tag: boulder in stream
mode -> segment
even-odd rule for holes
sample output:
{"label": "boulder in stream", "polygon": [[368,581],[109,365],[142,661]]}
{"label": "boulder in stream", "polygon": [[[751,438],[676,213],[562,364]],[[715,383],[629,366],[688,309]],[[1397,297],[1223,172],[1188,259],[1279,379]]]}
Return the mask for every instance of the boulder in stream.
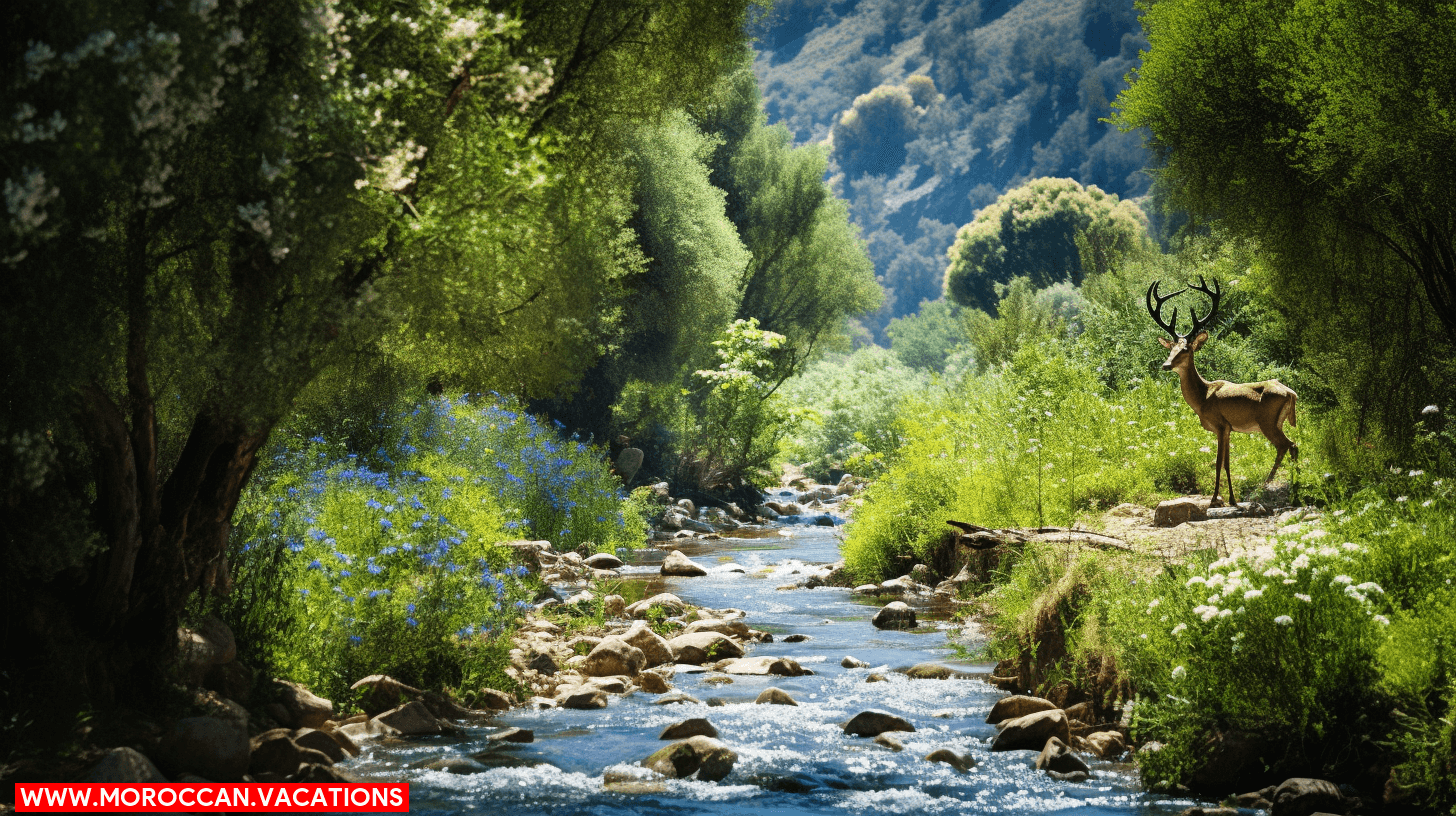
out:
{"label": "boulder in stream", "polygon": [[686,605],[680,598],[670,593],[660,593],[660,594],[638,601],[626,607],[625,612],[635,618],[645,618],[652,607],[659,606],[667,610],[669,614],[676,615],[681,614],[686,611]]}
{"label": "boulder in stream", "polygon": [[670,778],[686,778],[695,774],[699,780],[718,782],[730,773],[737,759],[737,754],[716,739],[704,736],[694,736],[687,739],[675,742],[655,752],[641,763],[644,767]]}
{"label": "boulder in stream", "polygon": [[896,752],[902,751],[904,747],[903,743],[897,737],[893,736],[893,732],[883,732],[874,738],[875,743]]}
{"label": "boulder in stream", "polygon": [[662,563],[661,574],[665,576],[698,577],[707,575],[707,571],[692,561],[680,552],[675,551],[669,553]]}
{"label": "boulder in stream", "polygon": [[1013,695],[1002,698],[995,703],[986,719],[986,723],[993,724],[1043,711],[1055,710],[1059,707],[1049,701],[1041,698],[1024,695]]}
{"label": "boulder in stream", "polygon": [[640,673],[646,666],[646,658],[642,650],[618,637],[609,637],[604,639],[593,648],[580,667],[580,671],[586,676],[610,676],[621,675],[634,676]]}
{"label": "boulder in stream", "polygon": [[947,748],[940,748],[923,757],[927,762],[939,762],[949,764],[958,771],[965,773],[975,768],[976,764],[974,759],[967,753]]}
{"label": "boulder in stream", "polygon": [[1110,760],[1115,759],[1127,751],[1126,741],[1119,731],[1099,731],[1082,738],[1083,742],[1087,749],[1100,758]]}
{"label": "boulder in stream", "polygon": [[873,737],[887,731],[898,731],[915,732],[915,727],[906,720],[890,713],[878,710],[866,710],[854,716],[843,727],[844,733],[853,735]]}
{"label": "boulder in stream", "polygon": [[593,686],[586,685],[569,688],[558,693],[557,701],[563,708],[579,710],[591,710],[605,708],[608,703],[606,693]]}
{"label": "boulder in stream", "polygon": [[990,746],[990,751],[1026,750],[1041,751],[1048,740],[1054,737],[1060,739],[1064,743],[1070,742],[1070,730],[1068,720],[1060,709],[1046,711],[1042,711],[1006,721]]}
{"label": "boulder in stream", "polygon": [[641,651],[645,659],[645,669],[675,662],[674,652],[668,641],[652,630],[646,621],[638,620],[625,632],[617,636],[622,640]]}
{"label": "boulder in stream", "polygon": [[386,736],[409,736],[441,733],[446,730],[445,726],[438,720],[422,702],[412,701],[389,711],[380,714],[370,720],[371,730]]}
{"label": "boulder in stream", "polygon": [[775,687],[770,687],[765,689],[759,694],[755,700],[755,704],[767,704],[797,706],[798,704],[788,693]]}
{"label": "boulder in stream", "polygon": [[914,629],[917,625],[915,612],[903,602],[896,601],[888,604],[879,610],[873,617],[871,622],[874,627],[880,629]]}
{"label": "boulder in stream", "polygon": [[726,636],[716,632],[699,632],[692,634],[680,635],[667,642],[676,656],[676,663],[698,665],[719,660],[743,657],[743,650],[739,645]]}
{"label": "boulder in stream", "polygon": [[733,675],[765,675],[793,677],[813,674],[812,670],[806,669],[793,659],[785,657],[760,656],[735,660],[719,669],[725,673]]}
{"label": "boulder in stream", "polygon": [[1037,770],[1041,770],[1063,774],[1071,774],[1080,773],[1086,775],[1090,770],[1086,763],[1072,751],[1070,747],[1061,739],[1055,736],[1048,739],[1035,761],[1034,766]]}
{"label": "boulder in stream", "polygon": [[659,736],[659,740],[681,740],[696,736],[716,738],[720,735],[717,729],[705,718],[691,718],[666,726]]}
{"label": "boulder in stream", "polygon": [[848,669],[857,668],[866,668],[870,667],[870,664],[851,656],[845,656],[841,662],[841,666]]}

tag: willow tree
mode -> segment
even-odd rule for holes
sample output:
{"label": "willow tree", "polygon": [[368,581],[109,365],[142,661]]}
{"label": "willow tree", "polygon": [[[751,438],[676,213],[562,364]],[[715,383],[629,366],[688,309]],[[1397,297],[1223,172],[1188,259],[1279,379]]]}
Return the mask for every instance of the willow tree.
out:
{"label": "willow tree", "polygon": [[621,0],[533,7],[518,19],[483,2],[391,4],[281,0],[99,4],[64,1],[24,6],[11,14],[1,106],[16,124],[3,132],[8,217],[0,234],[8,285],[0,315],[7,394],[0,416],[0,512],[7,572],[4,668],[93,706],[154,687],[181,610],[193,592],[227,592],[225,553],[232,510],[272,429],[304,388],[349,348],[431,360],[447,350],[472,348],[475,383],[542,393],[569,379],[592,354],[570,329],[598,321],[593,299],[641,262],[614,237],[630,213],[593,204],[614,198],[581,158],[602,153],[600,134],[668,108],[708,83],[741,46],[742,5]]}

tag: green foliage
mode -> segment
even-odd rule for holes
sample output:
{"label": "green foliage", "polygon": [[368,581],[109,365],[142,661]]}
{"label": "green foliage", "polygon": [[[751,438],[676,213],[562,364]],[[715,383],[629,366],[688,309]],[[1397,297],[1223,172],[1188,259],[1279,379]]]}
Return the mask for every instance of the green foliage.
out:
{"label": "green foliage", "polygon": [[967,339],[956,306],[942,299],[922,302],[918,313],[891,320],[885,332],[891,341],[891,348],[905,365],[941,373],[945,371],[946,361],[950,354]]}
{"label": "green foliage", "polygon": [[696,438],[685,446],[704,473],[696,483],[705,486],[716,484],[765,484],[773,479],[767,468],[781,441],[796,420],[784,398],[775,392],[785,378],[783,371],[789,364],[787,337],[758,327],[756,319],[734,321],[715,344],[720,362],[716,368],[700,370],[693,375],[704,385],[700,397],[701,426],[696,429]]}
{"label": "green foliage", "polygon": [[512,626],[539,585],[523,568],[509,568],[510,551],[498,542],[524,535],[551,538],[559,547],[607,550],[640,545],[646,529],[640,508],[624,497],[594,448],[560,438],[508,400],[477,407],[464,398],[429,402],[392,415],[386,445],[360,456],[319,436],[279,449],[240,503],[231,558],[237,566],[238,590],[222,611],[262,663],[326,694],[347,696],[347,686],[363,675],[384,672],[417,686],[451,686],[500,671],[499,637]]}
{"label": "green foliage", "polygon": [[[833,159],[838,167],[855,175],[891,175],[903,162],[906,154],[905,145],[913,139],[920,112],[910,90],[900,85],[882,85],[856,98],[850,108],[841,114],[830,131]],[[934,86],[931,80],[930,94],[934,95]]]}
{"label": "green foliage", "polygon": [[[947,298],[960,305],[989,311],[995,302],[995,285],[1024,275],[1037,290],[1064,280],[1080,286],[1084,274],[1112,268],[1123,257],[1152,251],[1145,214],[1133,203],[1105,193],[1095,185],[1085,187],[1071,179],[1041,178],[1003,194],[996,203],[978,212],[974,220],[961,228],[950,251],[945,283]],[[1079,236],[1084,248],[1094,245],[1098,248],[1088,256],[1100,258],[1097,269],[1084,270]]]}
{"label": "green foliage", "polygon": [[1200,3],[1179,1],[1151,4],[1143,20],[1152,48],[1116,104],[1118,126],[1146,128],[1163,166],[1158,180],[1174,203],[1201,219],[1215,219],[1233,234],[1259,240],[1271,272],[1261,283],[1288,318],[1288,340],[1329,391],[1324,400],[1341,404],[1356,435],[1383,437],[1397,456],[1409,452],[1411,418],[1424,402],[1450,400],[1456,354],[1456,271],[1450,262],[1456,226],[1450,180],[1456,172],[1452,133],[1452,51],[1443,45],[1456,31],[1452,13],[1409,6],[1376,6],[1343,0]]}
{"label": "green foliage", "polygon": [[874,476],[877,461],[895,451],[904,440],[896,427],[901,406],[910,396],[922,394],[931,386],[927,373],[907,367],[897,356],[877,347],[865,347],[849,355],[831,355],[809,366],[805,372],[785,382],[782,393],[787,401],[801,409],[805,417],[783,447],[792,460],[803,465],[807,475],[827,481],[831,469],[845,469],[863,476]]}

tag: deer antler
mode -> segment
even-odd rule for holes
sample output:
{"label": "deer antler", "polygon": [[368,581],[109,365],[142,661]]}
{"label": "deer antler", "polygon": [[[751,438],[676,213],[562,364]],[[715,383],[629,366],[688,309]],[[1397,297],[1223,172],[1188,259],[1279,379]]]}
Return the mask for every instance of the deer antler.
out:
{"label": "deer antler", "polygon": [[1165,302],[1186,290],[1182,289],[1165,296],[1160,296],[1157,291],[1161,281],[1154,281],[1147,290],[1146,303],[1148,311],[1156,323],[1176,339],[1180,336],[1176,331],[1177,315],[1177,307],[1173,311],[1172,321],[1165,323],[1161,317],[1161,308]]}
{"label": "deer antler", "polygon": [[1188,288],[1204,294],[1209,297],[1211,301],[1210,310],[1205,318],[1200,319],[1195,309],[1190,309],[1192,317],[1192,327],[1187,337],[1195,337],[1216,317],[1221,297],[1221,287],[1219,281],[1215,278],[1214,287],[1211,291],[1202,275],[1199,284]]}

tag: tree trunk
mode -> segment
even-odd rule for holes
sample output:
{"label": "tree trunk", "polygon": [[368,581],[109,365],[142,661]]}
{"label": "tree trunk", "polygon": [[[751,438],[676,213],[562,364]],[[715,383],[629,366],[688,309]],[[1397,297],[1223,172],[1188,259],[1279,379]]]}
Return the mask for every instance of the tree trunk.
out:
{"label": "tree trunk", "polygon": [[163,483],[157,476],[157,437],[151,404],[134,407],[132,427],[128,427],[121,409],[101,388],[94,386],[83,391],[79,419],[91,444],[95,486],[94,519],[106,547],[93,558],[85,578],[66,574],[42,589],[28,628],[43,652],[60,688],[95,708],[146,697],[165,681],[176,644],[175,630],[189,598],[197,591],[227,593],[230,580],[225,556],[231,517],[270,428],[252,428],[206,411],[196,416],[181,455]]}

